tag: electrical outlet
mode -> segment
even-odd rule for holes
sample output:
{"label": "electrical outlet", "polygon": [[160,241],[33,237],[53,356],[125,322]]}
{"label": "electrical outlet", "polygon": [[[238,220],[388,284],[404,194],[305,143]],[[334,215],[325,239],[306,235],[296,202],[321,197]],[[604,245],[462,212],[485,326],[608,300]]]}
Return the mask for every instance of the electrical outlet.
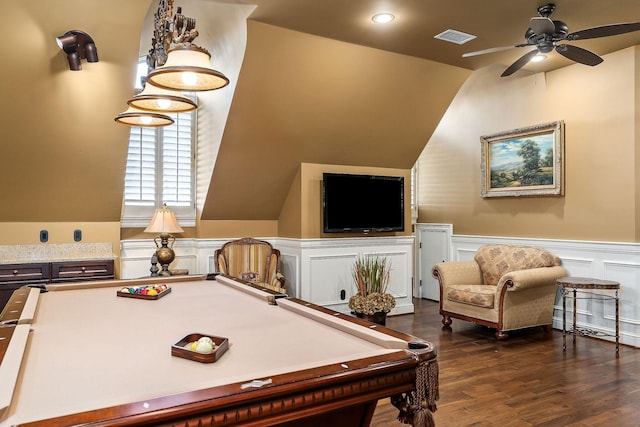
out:
{"label": "electrical outlet", "polygon": [[74,241],[78,242],[82,240],[82,231],[78,229],[77,229],[73,231]]}
{"label": "electrical outlet", "polygon": [[40,242],[44,243],[47,242],[49,237],[48,232],[47,230],[42,230],[41,229],[39,239],[40,237]]}

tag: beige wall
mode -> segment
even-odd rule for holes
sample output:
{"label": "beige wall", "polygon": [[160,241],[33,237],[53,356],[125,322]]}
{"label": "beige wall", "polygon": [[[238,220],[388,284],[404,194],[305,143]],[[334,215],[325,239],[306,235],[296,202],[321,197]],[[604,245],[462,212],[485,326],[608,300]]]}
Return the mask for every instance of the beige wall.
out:
{"label": "beige wall", "polygon": [[204,220],[278,220],[301,163],[338,164],[394,168],[411,168],[450,103],[471,71],[417,58],[364,47],[272,26],[249,20],[247,49],[202,215]]}
{"label": "beige wall", "polygon": [[[420,161],[421,175],[420,221],[426,222],[452,222],[456,233],[531,236],[602,240],[637,241],[640,237],[640,153],[635,147],[640,138],[640,91],[638,87],[640,60],[636,48],[610,54],[599,67],[571,66],[543,75],[498,78],[499,68],[476,71],[456,96],[470,71],[409,57],[320,38],[249,21],[248,47],[216,169],[203,210],[209,210],[208,218],[178,237],[212,237],[279,236],[309,238],[322,237],[318,180],[323,167],[341,171],[397,170],[406,173],[435,129]],[[129,129],[112,121],[131,95],[139,47],[138,40],[150,0],[101,2],[82,0],[58,0],[54,2],[25,1],[4,3],[3,14],[12,22],[20,22],[20,31],[7,31],[1,49],[4,59],[2,99],[12,101],[0,104],[0,124],[5,133],[0,160],[1,199],[0,244],[37,243],[39,229],[49,229],[51,242],[71,242],[73,229],[82,228],[85,241],[109,241],[119,251],[122,187]],[[479,197],[479,135],[561,119],[566,121],[566,196],[560,198],[484,200]],[[96,41],[101,62],[83,65],[83,71],[69,72],[65,57],[55,43],[55,37],[72,28],[87,31]],[[140,229],[122,230],[122,239],[150,238]],[[76,14],[90,3],[91,13]],[[232,210],[216,209],[233,201]],[[258,218],[245,214],[259,211]]]}
{"label": "beige wall", "polygon": [[[452,223],[456,234],[534,237],[587,240],[633,242],[638,240],[638,155],[636,147],[638,139],[638,48],[631,48],[605,56],[605,61],[596,67],[573,65],[545,74],[517,74],[510,78],[498,78],[503,68],[498,66],[476,71],[460,90],[419,158],[419,222]],[[566,184],[564,197],[484,199],[480,198],[480,136],[557,120],[565,120],[565,170]]]}
{"label": "beige wall", "polygon": [[[112,121],[116,114],[125,109],[125,100],[132,95],[141,26],[150,1],[117,0],[87,4],[86,0],[60,0],[55,2],[27,1],[2,2],[5,21],[15,23],[15,28],[5,31],[0,50],[3,60],[0,126],[4,133],[0,158],[1,203],[0,222],[111,222],[120,220],[124,170],[127,150],[128,128]],[[100,62],[88,64],[82,60],[82,71],[70,71],[65,54],[58,47],[55,38],[72,29],[83,30],[92,36],[96,44]]]}
{"label": "beige wall", "polygon": [[199,221],[197,229],[197,238],[230,238],[253,237],[278,237],[278,225],[277,221],[265,220],[248,221],[232,220],[220,220],[216,221]]}
{"label": "beige wall", "polygon": [[302,166],[297,172],[281,210],[278,222],[278,230],[281,237],[299,238],[302,234],[303,218],[303,206],[302,202],[303,198],[302,183]]}
{"label": "beige wall", "polygon": [[[78,229],[82,231],[82,243],[111,243],[113,255],[117,257],[120,256],[120,222],[0,222],[0,245],[36,244],[40,244],[40,230],[47,230],[49,239],[47,243],[41,243],[44,245],[51,244],[70,243],[74,243],[74,230]],[[117,278],[119,274],[119,264],[117,259],[115,263],[116,273]]]}

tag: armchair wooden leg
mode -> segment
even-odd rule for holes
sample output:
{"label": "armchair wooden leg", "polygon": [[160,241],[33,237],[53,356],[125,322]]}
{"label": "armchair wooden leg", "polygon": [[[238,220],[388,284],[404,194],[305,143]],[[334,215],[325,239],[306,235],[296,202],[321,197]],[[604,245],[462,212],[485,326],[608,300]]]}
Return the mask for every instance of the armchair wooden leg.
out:
{"label": "armchair wooden leg", "polygon": [[444,315],[442,317],[442,324],[446,326],[450,326],[452,324],[452,320],[451,317]]}
{"label": "armchair wooden leg", "polygon": [[508,334],[504,331],[498,330],[495,335],[498,341],[499,340],[505,340],[508,338]]}
{"label": "armchair wooden leg", "polygon": [[543,328],[544,332],[548,332],[547,333],[552,331],[552,329],[553,329],[551,324],[547,325],[543,325]]}

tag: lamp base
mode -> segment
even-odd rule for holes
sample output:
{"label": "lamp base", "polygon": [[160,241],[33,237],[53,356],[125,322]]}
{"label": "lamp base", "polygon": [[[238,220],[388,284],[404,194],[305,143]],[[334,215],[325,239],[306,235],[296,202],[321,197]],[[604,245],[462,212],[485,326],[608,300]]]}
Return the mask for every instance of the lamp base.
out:
{"label": "lamp base", "polygon": [[[170,276],[171,274],[169,271],[169,265],[174,261],[175,257],[175,253],[172,248],[169,244],[169,239],[174,237],[168,234],[164,233],[158,236],[161,240],[161,244],[157,249],[155,253],[155,257],[157,258],[157,262],[161,265],[162,269],[157,274],[161,276]],[[173,240],[170,242],[173,243]]]}

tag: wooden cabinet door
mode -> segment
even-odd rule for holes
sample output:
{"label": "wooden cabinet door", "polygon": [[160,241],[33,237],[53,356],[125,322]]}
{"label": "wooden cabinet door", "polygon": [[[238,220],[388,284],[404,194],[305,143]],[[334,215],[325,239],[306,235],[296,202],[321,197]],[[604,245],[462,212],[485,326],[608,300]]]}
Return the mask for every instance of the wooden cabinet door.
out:
{"label": "wooden cabinet door", "polygon": [[89,280],[110,279],[114,279],[114,264],[113,260],[90,260],[88,261],[79,261],[57,262],[52,263],[52,283],[63,282]]}
{"label": "wooden cabinet door", "polygon": [[27,284],[48,283],[50,280],[51,271],[49,263],[23,263],[18,264],[0,264],[0,312],[2,310],[14,291]]}

